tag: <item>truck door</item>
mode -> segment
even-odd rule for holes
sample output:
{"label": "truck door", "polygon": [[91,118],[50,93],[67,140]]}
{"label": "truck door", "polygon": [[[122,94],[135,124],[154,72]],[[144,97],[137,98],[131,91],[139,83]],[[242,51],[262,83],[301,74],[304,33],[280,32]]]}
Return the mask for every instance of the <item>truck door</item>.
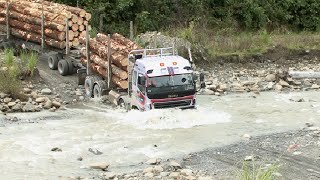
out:
{"label": "truck door", "polygon": [[146,103],[146,79],[144,75],[140,73],[139,72],[137,78],[136,99],[137,105],[142,109],[144,109],[144,107]]}

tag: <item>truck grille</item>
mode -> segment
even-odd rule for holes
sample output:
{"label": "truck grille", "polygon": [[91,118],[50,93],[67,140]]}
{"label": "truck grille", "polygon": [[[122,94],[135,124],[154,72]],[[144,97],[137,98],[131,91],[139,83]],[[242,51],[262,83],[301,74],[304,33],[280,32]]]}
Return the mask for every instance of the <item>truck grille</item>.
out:
{"label": "truck grille", "polygon": [[191,105],[192,101],[193,100],[188,99],[190,100],[173,101],[165,102],[160,102],[154,103],[154,108],[157,109],[167,108],[180,107],[187,106]]}

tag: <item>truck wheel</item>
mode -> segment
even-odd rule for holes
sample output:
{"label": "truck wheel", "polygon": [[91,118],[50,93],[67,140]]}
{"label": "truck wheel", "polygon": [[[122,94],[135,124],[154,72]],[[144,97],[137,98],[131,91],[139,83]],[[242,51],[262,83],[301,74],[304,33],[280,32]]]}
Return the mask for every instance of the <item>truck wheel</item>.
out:
{"label": "truck wheel", "polygon": [[105,81],[101,80],[99,80],[99,82],[98,80],[94,86],[93,93],[93,97],[96,98],[101,98],[103,96],[103,92],[106,88],[106,86],[107,86]]}
{"label": "truck wheel", "polygon": [[49,55],[48,60],[48,64],[49,68],[53,70],[57,70],[58,68],[58,64],[59,60],[56,55]]}
{"label": "truck wheel", "polygon": [[121,108],[126,108],[126,105],[123,99],[121,99],[123,98],[119,99],[118,104]]}
{"label": "truck wheel", "polygon": [[68,66],[68,74],[70,75],[74,74],[74,69],[73,64],[71,60],[67,60]]}
{"label": "truck wheel", "polygon": [[68,72],[69,66],[67,61],[63,59],[64,60],[60,60],[58,64],[58,70],[60,74],[60,75],[64,76],[68,75],[69,70]]}

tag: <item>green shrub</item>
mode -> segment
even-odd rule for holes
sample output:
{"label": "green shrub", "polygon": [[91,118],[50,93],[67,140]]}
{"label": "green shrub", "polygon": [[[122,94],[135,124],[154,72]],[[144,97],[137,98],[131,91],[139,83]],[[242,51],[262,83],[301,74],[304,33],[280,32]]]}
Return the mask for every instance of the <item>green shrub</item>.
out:
{"label": "green shrub", "polygon": [[32,76],[33,74],[33,73],[37,65],[38,61],[38,54],[35,52],[31,52],[29,55],[29,57],[28,66],[27,66],[29,71],[31,74]]}
{"label": "green shrub", "polygon": [[[275,179],[274,177],[274,173],[277,173],[279,169],[280,166],[275,164],[265,167],[259,166],[256,165],[254,161],[252,161],[249,165],[249,162],[245,161],[243,164],[241,171],[238,174],[238,179],[241,180],[271,180]],[[251,165],[253,167],[248,167]]]}
{"label": "green shrub", "polygon": [[4,62],[7,67],[12,66],[14,63],[14,50],[10,48],[11,49],[5,49],[5,55]]}
{"label": "green shrub", "polygon": [[0,70],[0,92],[3,92],[9,94],[14,98],[18,98],[22,97],[21,93],[22,85],[21,81],[17,78],[16,67],[11,67],[6,71]]}

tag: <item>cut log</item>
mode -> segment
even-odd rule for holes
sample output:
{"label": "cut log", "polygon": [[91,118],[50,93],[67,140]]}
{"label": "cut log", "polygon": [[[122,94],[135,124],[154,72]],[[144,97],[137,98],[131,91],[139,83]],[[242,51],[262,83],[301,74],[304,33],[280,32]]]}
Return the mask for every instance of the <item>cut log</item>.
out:
{"label": "cut log", "polygon": [[72,46],[75,47],[79,46],[79,39],[78,38],[74,38],[72,42]]}
{"label": "cut log", "polygon": [[123,89],[128,89],[128,81],[124,80],[121,79],[116,76],[112,76],[112,82],[118,86],[119,87]]}
{"label": "cut log", "polygon": [[80,25],[79,28],[80,33],[81,32],[85,30],[85,26],[84,25]]}
{"label": "cut log", "polygon": [[80,31],[75,31],[74,34],[74,38],[78,38],[80,33],[78,32]]}
{"label": "cut log", "polygon": [[92,17],[92,15],[90,13],[86,13],[85,16],[85,18],[88,22]]}
{"label": "cut log", "polygon": [[78,16],[73,14],[71,19],[74,24],[78,23]]}
{"label": "cut log", "polygon": [[136,49],[142,49],[141,47],[129,39],[128,39],[121,35],[117,33],[116,33],[112,35],[112,39],[113,39],[121,44],[125,46],[127,46],[127,48],[131,50]]}
{"label": "cut log", "polygon": [[69,30],[69,41],[72,41],[74,38],[74,32],[71,30]]}
{"label": "cut log", "polygon": [[71,21],[73,20],[69,20],[68,22],[68,26],[71,27],[73,26],[71,25],[75,24]]}
{"label": "cut log", "polygon": [[71,27],[72,30],[74,31],[78,31],[79,27],[79,25],[77,24],[73,24]]}
{"label": "cut log", "polygon": [[[132,50],[128,50],[127,48],[128,47],[117,42],[112,39],[111,40],[111,49],[114,51],[125,51],[123,52],[128,53]],[[99,33],[98,32],[96,39],[99,42],[106,46],[110,45],[109,44],[109,37],[106,35]]]}
{"label": "cut log", "polygon": [[[41,26],[30,24],[23,22],[22,22],[15,20],[10,20],[9,22],[10,26],[15,28],[36,33],[40,35],[41,35],[42,31],[42,30]],[[45,35],[56,40],[61,41],[65,40],[66,36],[65,37],[65,32],[61,32],[49,29],[45,29]],[[0,18],[0,24],[2,24],[6,25],[6,18]]]}
{"label": "cut log", "polygon": [[86,19],[83,23],[85,26],[88,25],[88,21]]}
{"label": "cut log", "polygon": [[[23,39],[27,41],[30,41],[35,42],[41,44],[41,35],[39,35],[35,33],[28,32],[14,28],[11,28],[11,34],[16,37]],[[64,49],[66,47],[65,42],[57,41],[53,39],[47,38],[46,37],[45,42],[46,44],[52,47],[55,47],[59,49]],[[3,28],[3,27],[0,26],[0,28]],[[3,30],[5,29],[1,29]]]}
{"label": "cut log", "polygon": [[79,25],[83,25],[84,21],[82,17],[78,17],[77,25],[78,24]]}
{"label": "cut log", "polygon": [[[41,18],[34,17],[22,14],[14,11],[10,11],[10,18],[14,19],[28,23],[32,24],[39,25],[41,26],[42,22]],[[65,29],[65,25],[63,25],[48,21],[45,22],[45,27],[48,28],[53,29],[51,30],[64,31]],[[0,12],[1,16],[5,17],[6,16],[6,12],[5,9],[1,8],[0,7]]]}

